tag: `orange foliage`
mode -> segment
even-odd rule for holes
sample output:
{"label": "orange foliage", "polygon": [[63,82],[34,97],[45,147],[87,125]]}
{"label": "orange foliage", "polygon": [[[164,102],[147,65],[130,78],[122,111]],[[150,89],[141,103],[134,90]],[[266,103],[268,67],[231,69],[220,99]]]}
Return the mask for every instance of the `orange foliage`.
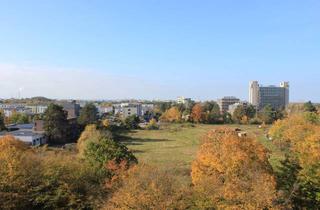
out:
{"label": "orange foliage", "polygon": [[169,122],[177,122],[181,121],[181,113],[178,109],[177,107],[172,107],[166,111],[161,117],[161,120]]}
{"label": "orange foliage", "polygon": [[197,103],[199,104],[194,105],[192,109],[191,117],[193,121],[198,123],[202,121],[204,116],[203,117],[203,112],[201,104]]}
{"label": "orange foliage", "polygon": [[137,209],[141,210],[146,209],[150,210],[167,209],[186,209],[187,207],[184,203],[184,197],[181,190],[177,185],[176,180],[166,172],[153,167],[147,166],[143,164],[140,164],[133,167],[126,172],[122,174],[121,183],[117,188],[111,198],[106,204],[104,209],[121,209],[125,210],[130,209]]}
{"label": "orange foliage", "polygon": [[213,201],[217,205],[218,209],[262,209],[272,207],[273,202],[276,198],[275,179],[271,173],[271,167],[268,162],[268,154],[264,147],[252,138],[247,137],[239,138],[237,133],[231,130],[222,128],[209,132],[204,142],[199,151],[196,159],[192,165],[192,181],[198,191],[202,192]]}

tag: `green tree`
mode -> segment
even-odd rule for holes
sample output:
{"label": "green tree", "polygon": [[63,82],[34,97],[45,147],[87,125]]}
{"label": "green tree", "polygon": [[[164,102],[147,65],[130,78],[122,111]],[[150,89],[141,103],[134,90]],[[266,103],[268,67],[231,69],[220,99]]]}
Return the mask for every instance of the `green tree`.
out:
{"label": "green tree", "polygon": [[221,117],[222,117],[220,112],[220,108],[218,104],[216,102],[212,101],[208,101],[203,104],[203,112],[205,113],[206,117],[206,123],[214,124],[215,123],[221,123]]}
{"label": "green tree", "polygon": [[306,102],[303,106],[304,111],[307,112],[315,112],[316,113],[317,112],[317,108],[315,107],[311,101],[307,101],[309,102]]}
{"label": "green tree", "polygon": [[129,129],[137,129],[139,128],[140,118],[136,115],[130,115],[132,116],[128,116],[125,120],[124,122],[126,127]]}
{"label": "green tree", "polygon": [[264,123],[269,124],[273,123],[276,119],[276,112],[272,107],[271,105],[266,105],[263,109],[261,112],[260,110],[259,117]]}
{"label": "green tree", "polygon": [[118,142],[114,141],[112,136],[110,132],[106,131],[98,130],[95,125],[88,125],[82,133],[78,141],[77,146],[79,153],[80,158],[88,162],[99,171],[103,173],[109,173],[105,165],[110,161],[114,161],[119,164],[123,161],[128,162],[126,163],[130,164],[138,162],[132,152],[130,152],[126,146]]}
{"label": "green tree", "polygon": [[67,114],[63,109],[61,106],[54,104],[50,104],[44,114],[44,128],[46,136],[48,137],[49,143],[65,143],[67,139],[68,133],[67,134],[68,127]]}
{"label": "green tree", "polygon": [[79,119],[78,117],[78,122],[81,126],[85,127],[86,125],[93,124],[97,123],[98,117],[98,112],[97,108],[94,104],[90,103],[88,103],[81,109]]}
{"label": "green tree", "polygon": [[233,114],[232,118],[234,122],[239,123],[243,122],[243,119],[247,119],[247,121],[255,117],[256,111],[254,106],[250,105],[241,105],[237,106]]}
{"label": "green tree", "polygon": [[6,129],[5,124],[5,119],[3,118],[5,118],[3,113],[0,109],[0,131],[5,130]]}

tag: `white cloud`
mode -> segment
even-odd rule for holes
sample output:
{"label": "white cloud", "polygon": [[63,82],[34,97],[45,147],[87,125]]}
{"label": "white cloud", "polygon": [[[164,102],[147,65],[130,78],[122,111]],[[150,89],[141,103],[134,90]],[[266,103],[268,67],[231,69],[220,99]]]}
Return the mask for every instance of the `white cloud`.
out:
{"label": "white cloud", "polygon": [[143,80],[137,77],[130,77],[122,75],[110,75],[101,71],[91,70],[79,70],[60,68],[50,68],[38,66],[27,66],[0,64],[0,98],[4,98],[17,97],[20,89],[22,93],[22,97],[44,96],[51,98],[63,98],[67,99],[71,98],[80,99],[112,99],[135,98],[145,98],[152,99],[163,96],[174,97],[169,93],[170,88],[159,84],[153,84],[153,82]]}

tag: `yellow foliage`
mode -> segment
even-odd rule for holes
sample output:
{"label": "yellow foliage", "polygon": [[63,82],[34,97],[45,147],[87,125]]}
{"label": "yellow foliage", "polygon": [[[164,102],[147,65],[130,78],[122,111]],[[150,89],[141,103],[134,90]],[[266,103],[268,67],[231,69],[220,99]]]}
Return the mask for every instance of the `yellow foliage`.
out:
{"label": "yellow foliage", "polygon": [[143,164],[140,164],[133,167],[126,173],[122,174],[122,182],[120,186],[116,186],[118,187],[110,200],[106,204],[104,209],[109,210],[113,209],[124,210],[130,209],[149,210],[176,209],[186,209],[187,206],[184,204],[183,199],[184,198],[181,189],[176,185],[176,180],[171,177],[168,173],[153,167],[147,166]]}
{"label": "yellow foliage", "polygon": [[295,157],[298,161],[301,168],[300,176],[307,177],[308,180],[318,184],[319,187],[320,183],[320,125],[314,123],[306,118],[306,115],[301,114],[293,115],[286,119],[277,121],[270,129],[269,134],[273,137],[275,144],[282,146],[282,148],[289,149],[291,153],[296,154]]}
{"label": "yellow foliage", "polygon": [[102,122],[103,126],[106,128],[108,128],[110,125],[110,121],[108,119],[104,119]]}
{"label": "yellow foliage", "polygon": [[271,168],[268,162],[268,154],[264,147],[252,138],[246,137],[242,138],[238,137],[237,133],[231,130],[222,128],[209,132],[199,151],[196,159],[192,164],[192,181],[195,186],[195,189],[203,193],[211,199],[217,205],[218,209],[262,209],[272,207],[274,201],[276,197],[275,179],[271,173]]}
{"label": "yellow foliage", "polygon": [[161,117],[161,120],[169,122],[177,122],[181,121],[181,113],[178,109],[177,107],[172,107],[166,111]]}
{"label": "yellow foliage", "polygon": [[98,140],[101,136],[101,132],[97,129],[96,125],[87,125],[85,128],[85,129],[81,134],[80,138],[79,138],[77,143],[77,147],[79,154],[80,157],[83,157],[84,153],[85,150],[89,141],[98,141]]}

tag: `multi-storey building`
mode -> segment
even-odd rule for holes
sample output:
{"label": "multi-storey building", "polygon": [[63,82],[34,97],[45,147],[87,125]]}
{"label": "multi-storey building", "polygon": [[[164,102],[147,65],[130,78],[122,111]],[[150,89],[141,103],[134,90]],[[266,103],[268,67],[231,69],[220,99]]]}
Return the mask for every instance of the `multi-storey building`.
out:
{"label": "multi-storey building", "polygon": [[270,105],[275,109],[279,109],[288,107],[289,101],[289,83],[287,82],[282,82],[281,81],[280,86],[262,86],[256,81],[254,81],[249,83],[249,103],[253,105],[258,109],[260,110],[264,108],[265,106]]}
{"label": "multi-storey building", "polygon": [[223,112],[228,112],[229,108],[229,106],[240,102],[240,99],[237,98],[233,96],[225,96],[227,97],[223,97],[223,98],[218,100],[217,102],[220,108],[220,111]]}

